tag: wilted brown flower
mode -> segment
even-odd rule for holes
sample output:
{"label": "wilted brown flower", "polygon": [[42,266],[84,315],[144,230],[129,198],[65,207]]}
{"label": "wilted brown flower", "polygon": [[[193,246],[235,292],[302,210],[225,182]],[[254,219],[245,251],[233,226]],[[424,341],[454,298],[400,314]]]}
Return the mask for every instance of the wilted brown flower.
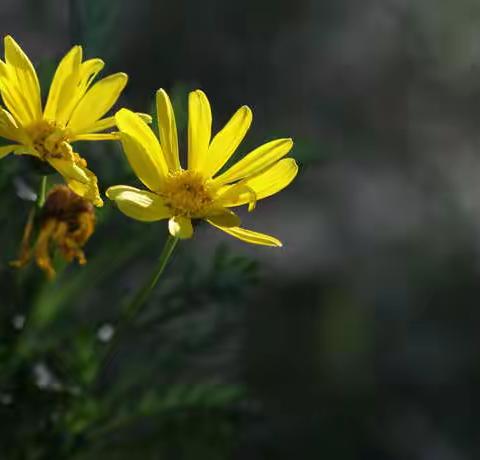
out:
{"label": "wilted brown flower", "polygon": [[30,242],[35,225],[35,220],[32,212],[25,228],[19,259],[13,262],[12,265],[19,268],[25,266],[31,258],[33,253],[37,264],[46,274],[52,280],[56,274],[52,264],[52,253],[57,250],[67,262],[71,262],[76,258],[81,265],[86,263],[83,247],[93,233],[95,225],[95,215],[92,203],[76,194],[65,185],[54,186],[48,194],[38,219],[38,235],[32,248]]}

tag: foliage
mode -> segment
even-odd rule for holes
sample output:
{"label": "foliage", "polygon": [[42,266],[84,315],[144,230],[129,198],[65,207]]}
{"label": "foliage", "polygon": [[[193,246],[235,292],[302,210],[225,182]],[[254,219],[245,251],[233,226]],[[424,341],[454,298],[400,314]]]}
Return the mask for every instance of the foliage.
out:
{"label": "foliage", "polygon": [[[131,295],[137,281],[136,272],[145,268],[149,246],[159,238],[158,228],[153,228],[140,240],[132,238],[132,228],[117,226],[115,239],[109,242],[107,236],[117,217],[107,209],[103,215],[90,261],[84,268],[66,267],[53,284],[45,284],[35,267],[31,267],[24,273],[14,273],[6,264],[8,257],[2,259],[2,291],[0,358],[2,369],[0,380],[0,414],[3,424],[0,439],[0,451],[9,458],[99,458],[129,458],[129,452],[135,451],[144,458],[162,453],[178,458],[190,458],[191,452],[197,452],[198,458],[223,458],[232,446],[234,430],[242,416],[242,401],[246,398],[240,384],[227,384],[228,376],[209,371],[209,358],[225,345],[236,341],[235,332],[242,315],[237,305],[245,298],[245,288],[257,280],[256,262],[232,254],[225,246],[219,247],[211,261],[204,266],[181,250],[175,260],[175,269],[168,273],[150,301],[148,307],[132,327],[122,333],[120,347],[110,363],[104,361],[120,308]],[[2,171],[0,181],[4,198],[1,220],[7,248],[15,246],[13,235],[21,235],[22,220],[30,203],[25,203],[25,212],[12,222],[7,212],[20,201],[7,177],[16,177],[11,171]],[[129,277],[135,278],[129,289],[121,288]]]}

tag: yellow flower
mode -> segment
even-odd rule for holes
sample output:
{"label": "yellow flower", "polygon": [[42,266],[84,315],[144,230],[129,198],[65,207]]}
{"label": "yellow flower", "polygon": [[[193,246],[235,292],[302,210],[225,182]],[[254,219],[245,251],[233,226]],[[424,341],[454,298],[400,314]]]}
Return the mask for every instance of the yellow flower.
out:
{"label": "yellow flower", "polygon": [[104,66],[104,62],[99,59],[82,60],[82,48],[76,45],[66,54],[56,69],[45,106],[42,111],[41,90],[36,72],[29,59],[12,37],[6,36],[4,40],[5,62],[0,59],[0,92],[7,111],[0,106],[0,136],[12,141],[12,144],[0,147],[0,159],[12,152],[19,154],[28,154],[48,163],[63,176],[67,184],[74,192],[100,207],[103,203],[98,190],[96,175],[87,168],[87,162],[77,153],[73,151],[71,143],[80,140],[113,140],[114,134],[99,133],[115,125],[114,117],[102,118],[113,106],[127,82],[127,74],[117,73],[100,80],[92,85],[92,81]]}
{"label": "yellow flower", "polygon": [[[52,251],[57,250],[67,262],[71,262],[76,258],[81,266],[87,262],[82,249],[94,231],[95,223],[95,213],[91,202],[79,196],[64,185],[54,186],[48,194],[39,218],[39,232],[33,249],[37,265],[43,270],[50,279],[54,278],[55,271],[52,265]],[[34,222],[34,215],[32,211],[25,229],[19,259],[10,264],[17,268],[21,268],[28,263],[32,255],[32,250],[30,246],[30,240],[33,232]]]}
{"label": "yellow flower", "polygon": [[142,221],[155,221],[168,218],[170,235],[180,238],[190,238],[193,234],[192,219],[203,219],[215,227],[248,243],[271,246],[282,246],[281,242],[274,237],[240,227],[240,218],[228,208],[248,204],[251,211],[258,200],[273,195],[288,185],[296,176],[298,168],[293,158],[282,159],[294,145],[291,139],[278,139],[260,146],[222,173],[222,169],[246,135],[252,120],[252,111],[244,105],[237,111],[223,129],[211,140],[212,117],[209,102],[205,94],[199,90],[189,93],[188,168],[183,170],[180,163],[176,124],[172,106],[168,96],[164,90],[158,90],[156,97],[160,142],[150,128],[139,116],[123,108],[115,116],[124,150],[131,166],[138,177],[150,191],[141,190],[133,187],[121,185],[110,187],[107,191],[107,196],[116,202],[120,210],[129,217]]}

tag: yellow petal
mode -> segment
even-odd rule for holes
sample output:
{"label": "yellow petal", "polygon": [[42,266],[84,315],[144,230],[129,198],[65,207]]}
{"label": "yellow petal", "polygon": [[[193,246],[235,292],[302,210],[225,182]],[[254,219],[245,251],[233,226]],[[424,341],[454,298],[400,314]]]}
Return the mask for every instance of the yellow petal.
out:
{"label": "yellow petal", "polygon": [[[110,129],[116,126],[115,116],[111,116],[99,120],[89,127],[85,129],[85,132],[90,134],[93,133],[100,132],[105,130]],[[149,114],[141,113],[137,112],[136,114],[144,121],[149,124],[152,122],[152,118]]]}
{"label": "yellow petal", "polygon": [[255,174],[259,174],[272,165],[288,153],[291,149],[293,145],[292,139],[278,139],[265,144],[259,147],[247,155],[222,174],[214,179],[214,184],[219,185],[230,183]]}
{"label": "yellow petal", "polygon": [[76,164],[71,161],[59,159],[49,159],[48,161],[50,165],[60,173],[71,190],[80,196],[92,202],[96,206],[100,207],[104,205],[98,189],[98,180],[94,173],[86,168]]}
{"label": "yellow petal", "polygon": [[78,81],[78,76],[82,58],[82,48],[79,46],[74,46],[61,60],[57,68],[51,84],[44,112],[44,117],[51,120],[64,121],[69,118],[70,113],[64,115],[65,120],[60,120],[74,96]]}
{"label": "yellow petal", "polygon": [[127,186],[118,185],[109,188],[106,193],[107,197],[115,202],[120,210],[126,215],[134,219],[147,222],[156,221],[170,217],[170,211],[165,205],[162,198],[154,193]]}
{"label": "yellow petal", "polygon": [[211,137],[211,133],[212,117],[210,105],[206,95],[200,89],[189,93],[189,109],[188,132],[188,169],[192,170],[201,171],[206,157]]}
{"label": "yellow petal", "polygon": [[238,227],[241,223],[240,218],[236,214],[229,210],[223,209],[217,214],[208,216],[208,221],[220,227]]}
{"label": "yellow petal", "polygon": [[238,227],[232,227],[230,228],[217,225],[210,220],[207,221],[214,226],[234,237],[251,244],[278,247],[282,247],[282,244],[279,240],[272,236]]}
{"label": "yellow petal", "polygon": [[12,152],[17,148],[20,147],[17,145],[8,145],[4,146],[1,146],[0,149],[0,159],[4,158],[6,156]]}
{"label": "yellow petal", "polygon": [[153,191],[158,190],[161,181],[168,173],[168,167],[160,145],[158,140],[149,126],[144,122],[140,116],[126,109],[121,109],[115,116],[124,148],[125,152],[132,167],[142,182]]}
{"label": "yellow petal", "polygon": [[128,79],[127,75],[123,73],[117,73],[103,79],[94,84],[86,93],[75,108],[69,121],[68,126],[73,132],[78,133],[82,132],[101,118],[110,110],[117,100],[121,92],[124,88]]}
{"label": "yellow petal", "polygon": [[208,153],[203,170],[206,177],[211,177],[221,169],[238,147],[244,138],[252,122],[252,113],[248,106],[243,106],[236,112],[225,126],[214,138],[208,150]]}
{"label": "yellow petal", "polygon": [[69,142],[84,141],[93,141],[118,140],[119,138],[120,137],[116,134],[112,133],[88,133],[84,134],[80,134],[74,135],[73,136],[69,138]]}
{"label": "yellow petal", "polygon": [[125,155],[129,163],[139,180],[148,188],[153,191],[159,191],[162,185],[165,180],[165,176],[163,171],[149,151],[134,138],[125,133],[119,132],[120,137]]}
{"label": "yellow petal", "polygon": [[105,64],[104,61],[98,58],[94,58],[83,62],[80,67],[79,72],[79,90],[81,93],[83,95],[91,85],[93,81],[100,71],[104,68]]}
{"label": "yellow petal", "polygon": [[135,112],[137,116],[139,116],[146,124],[150,124],[152,123],[152,119],[151,115],[150,115],[146,113],[139,112]]}
{"label": "yellow petal", "polygon": [[55,169],[65,178],[70,178],[82,183],[89,183],[89,178],[85,170],[71,161],[62,159],[50,158],[48,161],[51,166]]}
{"label": "yellow petal", "polygon": [[15,155],[28,155],[33,156],[37,158],[42,159],[41,156],[35,149],[25,145],[17,145],[17,147],[15,151],[14,152]]}
{"label": "yellow petal", "polygon": [[258,200],[275,194],[290,184],[296,176],[298,172],[298,167],[293,157],[281,160],[261,174],[245,181],[241,181],[238,185],[227,186],[220,190],[220,194],[219,201],[225,206],[239,206],[245,204],[250,203],[252,199],[252,190],[255,195],[255,199]]}
{"label": "yellow petal", "polygon": [[29,113],[31,117],[30,121],[41,118],[41,100],[40,87],[37,75],[31,62],[24,52],[11,36],[6,36],[4,40],[5,50],[5,60],[7,65],[14,68],[18,86],[25,99]]}
{"label": "yellow petal", "polygon": [[4,109],[0,107],[0,136],[10,140],[16,141],[20,143],[27,143],[26,135],[22,128],[19,127],[14,119],[11,114]]}
{"label": "yellow petal", "polygon": [[98,120],[90,126],[84,130],[84,132],[93,133],[95,133],[110,129],[116,126],[115,116],[111,116]]}
{"label": "yellow petal", "polygon": [[115,127],[116,125],[115,117],[114,116],[110,116],[96,121],[90,126],[86,129],[83,131],[90,133],[94,133],[103,131]]}
{"label": "yellow petal", "polygon": [[16,74],[15,68],[6,64],[0,60],[0,90],[4,104],[18,123],[23,125],[27,125],[31,123],[33,119],[33,115],[29,107],[29,104],[18,82]]}
{"label": "yellow petal", "polygon": [[102,207],[104,203],[100,195],[98,187],[98,180],[94,173],[88,170],[87,170],[90,180],[88,183],[83,183],[76,181],[72,179],[67,179],[66,182],[70,189],[74,191],[78,195],[92,202],[93,205],[97,207]]}
{"label": "yellow petal", "polygon": [[169,231],[171,235],[177,238],[182,239],[187,239],[193,237],[193,229],[191,221],[188,217],[176,216],[169,219]]}
{"label": "yellow petal", "polygon": [[[72,80],[70,84],[71,88],[67,88],[67,93],[62,95],[62,106],[60,111],[57,115],[57,121],[66,126],[79,102],[85,95],[95,77],[105,65],[102,60],[97,58],[88,60],[80,64],[72,77]],[[70,94],[70,97],[66,97],[66,94]]]}
{"label": "yellow petal", "polygon": [[160,141],[169,169],[173,171],[180,169],[180,164],[178,146],[177,128],[173,108],[167,93],[163,89],[159,89],[156,94],[156,103]]}

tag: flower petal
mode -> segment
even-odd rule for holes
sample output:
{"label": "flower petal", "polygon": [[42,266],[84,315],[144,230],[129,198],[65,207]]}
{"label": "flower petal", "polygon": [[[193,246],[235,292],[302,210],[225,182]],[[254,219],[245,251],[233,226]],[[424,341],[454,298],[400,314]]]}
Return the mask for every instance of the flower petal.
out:
{"label": "flower petal", "polygon": [[177,132],[175,117],[172,105],[167,93],[163,89],[159,89],[156,94],[156,103],[160,141],[169,169],[174,171],[180,169],[180,165]]}
{"label": "flower petal", "polygon": [[76,165],[73,161],[65,160],[66,159],[49,158],[48,163],[62,175],[66,178],[70,178],[83,183],[88,183],[89,178],[83,167]]}
{"label": "flower petal", "polygon": [[106,130],[106,129],[110,129],[116,126],[115,116],[111,116],[98,120],[85,130],[85,132],[92,133],[100,132]]}
{"label": "flower petal", "polygon": [[189,110],[188,133],[188,169],[192,170],[201,171],[206,157],[211,137],[211,133],[212,117],[210,105],[206,95],[200,89],[189,93]]}
{"label": "flower petal", "polygon": [[222,209],[218,214],[208,216],[208,221],[220,227],[237,227],[241,225],[241,221],[238,215],[231,211],[226,209]]}
{"label": "flower petal", "polygon": [[[58,121],[63,125],[67,124],[80,101],[84,96],[90,87],[92,82],[96,76],[103,68],[105,64],[101,59],[95,58],[97,59],[91,59],[81,63],[74,75],[74,82],[71,89],[69,87],[67,92],[73,95],[66,100],[60,114],[58,114]],[[63,96],[62,100],[66,98]]]}
{"label": "flower petal", "polygon": [[251,244],[262,245],[266,246],[279,247],[283,246],[281,242],[276,238],[269,235],[238,227],[223,227],[216,224],[210,220],[207,221],[214,226],[234,237]]}
{"label": "flower petal", "polygon": [[165,205],[161,197],[153,193],[128,186],[119,185],[108,188],[106,194],[108,198],[116,202],[119,209],[126,215],[136,220],[150,222],[168,218],[171,215],[169,210]]}
{"label": "flower petal", "polygon": [[[90,133],[95,133],[110,129],[116,126],[115,116],[111,116],[96,121],[96,122],[89,127],[85,129],[85,133],[92,134]],[[152,117],[148,114],[137,112],[136,114],[144,121],[149,125],[152,121]]]}
{"label": "flower petal", "polygon": [[[168,166],[159,143],[152,130],[139,115],[126,109],[120,109],[115,116],[118,128],[121,132],[121,139],[125,137],[131,139],[142,148],[142,150],[148,157],[148,163],[154,167],[158,177],[165,177],[168,173]],[[158,189],[158,181],[154,184]],[[130,163],[132,163],[129,158]]]}
{"label": "flower petal", "polygon": [[11,153],[17,148],[19,147],[18,144],[13,144],[15,145],[11,145],[1,146],[0,149],[0,159],[4,158],[6,156]]}
{"label": "flower petal", "polygon": [[159,141],[148,124],[149,120],[145,118],[145,114],[135,113],[127,109],[121,109],[116,113],[115,118],[119,130],[134,138],[138,143],[142,144],[145,148],[153,153],[161,159],[164,166],[163,169],[168,173],[168,168]]}
{"label": "flower petal", "polygon": [[115,103],[126,84],[128,79],[127,75],[123,73],[118,73],[109,76],[95,83],[86,93],[75,108],[68,123],[68,127],[75,133],[82,133],[107,113]]}
{"label": "flower petal", "polygon": [[47,119],[56,120],[61,122],[67,120],[70,113],[65,114],[67,107],[71,102],[74,96],[78,81],[78,76],[82,58],[82,48],[79,46],[74,46],[62,59],[56,69],[50,88],[43,116]]}
{"label": "flower petal", "polygon": [[10,140],[16,141],[20,143],[27,143],[26,135],[22,128],[18,127],[17,123],[9,112],[4,109],[0,107],[0,136]]}
{"label": "flower petal", "polygon": [[93,141],[114,140],[118,140],[119,138],[118,134],[112,133],[84,133],[86,134],[81,134],[73,135],[73,136],[69,138],[69,142],[84,141]]}
{"label": "flower petal", "polygon": [[49,159],[48,161],[50,165],[60,173],[71,190],[80,196],[92,202],[96,206],[100,207],[103,206],[103,201],[100,196],[97,177],[92,171],[71,161],[60,159]]}
{"label": "flower petal", "polygon": [[100,71],[104,68],[105,64],[103,60],[98,58],[94,58],[85,61],[81,63],[79,71],[79,78],[78,91],[82,96],[86,92],[91,85],[93,81]]}
{"label": "flower petal", "polygon": [[16,82],[27,106],[31,121],[41,118],[41,98],[40,87],[37,75],[32,63],[14,39],[10,36],[6,36],[4,40],[5,54],[5,59],[7,66],[12,67],[15,72]]}
{"label": "flower petal", "polygon": [[3,101],[16,122],[23,125],[27,125],[32,122],[32,115],[29,111],[27,102],[19,87],[15,75],[14,77],[15,70],[11,66],[7,66],[4,62],[0,60],[0,90]]}
{"label": "flower petal", "polygon": [[298,172],[298,166],[293,158],[288,158],[281,160],[259,175],[247,180],[234,185],[225,187],[219,191],[219,201],[226,207],[243,205],[251,202],[253,191],[256,201],[275,194],[290,184],[296,176]]}
{"label": "flower petal", "polygon": [[225,164],[241,143],[250,127],[252,120],[252,113],[249,107],[243,106],[236,112],[225,126],[214,138],[208,150],[208,154],[203,169],[205,176],[210,177],[214,176]]}
{"label": "flower petal", "polygon": [[225,172],[213,180],[213,184],[220,185],[230,183],[255,174],[259,174],[272,165],[288,153],[291,149],[293,145],[292,139],[278,139],[264,144],[248,154]]}
{"label": "flower petal", "polygon": [[171,235],[177,238],[182,239],[187,239],[193,237],[193,229],[191,221],[189,218],[181,216],[176,216],[169,219],[169,231]]}
{"label": "flower petal", "polygon": [[154,191],[158,190],[164,177],[168,174],[168,167],[160,145],[158,140],[149,126],[144,122],[140,116],[126,109],[122,109],[115,115],[125,153],[132,167],[139,178],[147,187]]}

